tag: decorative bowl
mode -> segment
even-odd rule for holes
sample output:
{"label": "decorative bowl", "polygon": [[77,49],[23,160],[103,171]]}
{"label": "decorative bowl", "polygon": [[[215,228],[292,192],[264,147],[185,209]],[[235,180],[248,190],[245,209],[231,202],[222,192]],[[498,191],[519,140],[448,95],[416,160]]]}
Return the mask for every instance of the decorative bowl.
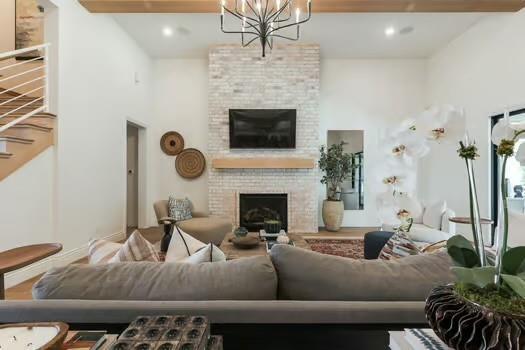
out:
{"label": "decorative bowl", "polygon": [[437,336],[450,347],[454,349],[465,349],[469,350],[490,349],[525,349],[525,315],[514,315],[497,312],[472,302],[459,295],[455,290],[453,285],[447,285],[434,288],[427,299],[425,309],[426,317]]}
{"label": "decorative bowl", "polygon": [[252,249],[256,247],[260,244],[260,241],[258,237],[250,236],[247,236],[243,237],[236,237],[232,239],[232,242],[235,247],[241,249]]}

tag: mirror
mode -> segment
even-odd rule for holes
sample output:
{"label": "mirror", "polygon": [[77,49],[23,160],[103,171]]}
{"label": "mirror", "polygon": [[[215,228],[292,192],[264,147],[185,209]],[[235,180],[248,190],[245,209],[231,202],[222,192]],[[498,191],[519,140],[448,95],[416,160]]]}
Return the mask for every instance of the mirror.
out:
{"label": "mirror", "polygon": [[345,152],[353,154],[353,158],[352,161],[355,166],[350,175],[343,183],[341,186],[341,198],[344,204],[344,210],[364,210],[364,171],[363,167],[364,159],[364,155],[363,151],[364,147],[364,130],[328,130],[327,137],[327,145],[339,144],[341,141],[345,143],[344,148]]}

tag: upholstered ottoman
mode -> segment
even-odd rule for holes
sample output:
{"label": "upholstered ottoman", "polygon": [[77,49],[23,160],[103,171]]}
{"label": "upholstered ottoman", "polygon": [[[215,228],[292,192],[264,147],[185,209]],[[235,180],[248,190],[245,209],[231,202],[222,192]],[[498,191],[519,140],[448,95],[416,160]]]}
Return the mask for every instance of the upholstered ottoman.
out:
{"label": "upholstered ottoman", "polygon": [[377,259],[382,249],[394,233],[387,231],[376,231],[365,234],[364,239],[364,253],[365,259],[371,260],[373,259]]}

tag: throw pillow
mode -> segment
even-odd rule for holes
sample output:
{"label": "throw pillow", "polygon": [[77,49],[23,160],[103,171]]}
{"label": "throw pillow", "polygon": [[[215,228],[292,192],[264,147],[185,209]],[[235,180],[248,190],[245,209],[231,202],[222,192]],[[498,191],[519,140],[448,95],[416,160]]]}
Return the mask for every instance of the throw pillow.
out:
{"label": "throw pillow", "polygon": [[91,239],[88,244],[88,258],[89,264],[101,264],[108,263],[111,259],[119,250],[122,246],[122,244],[100,239],[101,240]]}
{"label": "throw pillow", "polygon": [[211,243],[205,247],[188,257],[178,262],[182,263],[193,264],[197,264],[207,262],[213,262],[226,261],[226,257],[224,253],[217,247]]}
{"label": "throw pillow", "polygon": [[175,226],[169,246],[166,253],[165,262],[181,262],[192,263],[209,262],[222,261],[226,260],[224,253],[219,248],[212,244],[206,244],[196,239],[183,231],[177,226]]}
{"label": "throw pillow", "polygon": [[178,221],[188,220],[192,218],[191,209],[191,202],[187,198],[183,199],[178,199],[170,195],[168,202],[169,213],[170,217]]}
{"label": "throw pillow", "polygon": [[138,230],[135,230],[118,251],[109,261],[109,263],[120,262],[147,261],[159,262],[160,260],[155,248],[154,245],[149,242],[140,234]]}
{"label": "throw pillow", "polygon": [[173,262],[182,260],[190,256],[200,250],[206,247],[206,244],[196,239],[190,235],[181,230],[177,225],[175,225],[167,252],[166,253],[165,262]]}
{"label": "throw pillow", "polygon": [[440,201],[426,207],[423,216],[423,224],[432,228],[439,230],[441,229],[441,225],[442,217],[446,210],[447,205],[445,201]]}
{"label": "throw pillow", "polygon": [[417,255],[421,253],[420,249],[417,246],[404,232],[397,232],[392,236],[380,252],[379,259],[388,260],[396,259],[412,255]]}

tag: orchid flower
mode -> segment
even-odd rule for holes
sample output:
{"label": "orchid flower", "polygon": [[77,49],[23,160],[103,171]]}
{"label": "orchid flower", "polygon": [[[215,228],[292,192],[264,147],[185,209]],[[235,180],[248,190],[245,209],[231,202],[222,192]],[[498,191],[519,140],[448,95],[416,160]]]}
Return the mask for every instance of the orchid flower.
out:
{"label": "orchid flower", "polygon": [[413,129],[406,129],[404,130],[390,133],[389,136],[385,137],[381,144],[381,146],[384,150],[386,156],[392,156],[400,160],[407,165],[413,164],[415,160],[421,158],[427,154],[429,150],[427,143],[424,137],[423,137]]}
{"label": "orchid flower", "polygon": [[518,148],[514,156],[516,160],[520,163],[521,166],[525,166],[525,142],[522,142]]}
{"label": "orchid flower", "polygon": [[440,142],[455,142],[460,139],[465,132],[465,118],[463,112],[449,105],[443,106],[433,106],[423,112],[418,120],[418,124],[417,129],[423,132],[428,139]]}
{"label": "orchid flower", "polygon": [[378,193],[389,192],[390,194],[395,193],[413,193],[416,184],[414,170],[400,167],[396,169],[396,167],[389,166],[388,162],[384,162],[378,166],[376,172],[377,186],[374,187]]}
{"label": "orchid flower", "polygon": [[411,197],[405,194],[393,196],[386,193],[376,197],[378,210],[378,214],[382,223],[393,226],[397,226],[408,222],[412,219],[421,215],[422,209],[419,203]]}

